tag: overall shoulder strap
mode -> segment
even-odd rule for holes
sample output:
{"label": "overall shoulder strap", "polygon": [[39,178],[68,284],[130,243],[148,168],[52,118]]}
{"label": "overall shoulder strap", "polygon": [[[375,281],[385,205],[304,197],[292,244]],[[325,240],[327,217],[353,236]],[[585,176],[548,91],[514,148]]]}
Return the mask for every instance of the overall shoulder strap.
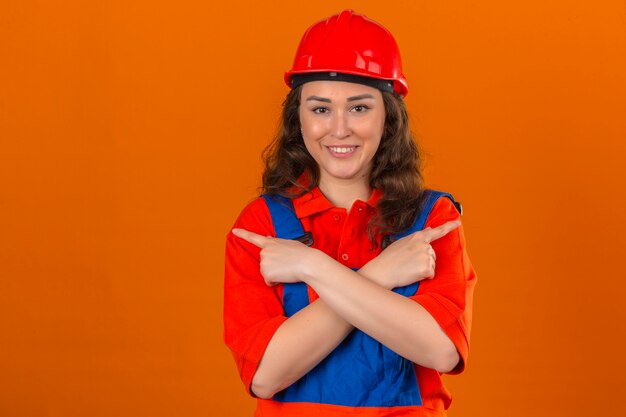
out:
{"label": "overall shoulder strap", "polygon": [[[424,189],[424,195],[418,216],[410,228],[402,232],[393,235],[383,241],[383,249],[392,242],[415,232],[422,230],[431,211],[438,199],[445,196],[451,200],[458,211],[462,214],[462,206],[454,200],[451,194],[439,191]],[[417,293],[420,282],[416,282],[406,286],[393,289],[393,291],[405,296],[411,296]]]}
{"label": "overall shoulder strap", "polygon": [[296,215],[291,199],[279,195],[271,194],[273,195],[263,194],[262,196],[266,202],[269,209],[276,236],[276,237],[284,239],[295,239],[304,235],[304,230],[299,220]]}
{"label": "overall shoulder strap", "polygon": [[438,199],[442,197],[449,198],[462,216],[462,205],[454,200],[453,196],[449,193],[427,189],[424,192],[424,196],[419,214],[411,227],[403,232],[393,235],[392,240],[393,241],[397,240],[410,234],[423,229],[429,215]]}
{"label": "overall shoulder strap", "polygon": [[[310,233],[305,233],[301,223],[296,215],[291,199],[282,196],[263,194],[262,196],[266,202],[269,209],[276,236],[283,239],[294,239],[299,240],[308,245],[312,244],[312,239]],[[289,317],[309,304],[308,292],[306,284],[302,282],[283,285],[283,305],[286,315]]]}

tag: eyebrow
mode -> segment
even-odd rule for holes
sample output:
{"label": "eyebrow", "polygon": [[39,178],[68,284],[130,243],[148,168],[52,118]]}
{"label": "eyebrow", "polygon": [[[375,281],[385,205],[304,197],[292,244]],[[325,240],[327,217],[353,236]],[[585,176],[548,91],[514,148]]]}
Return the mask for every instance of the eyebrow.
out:
{"label": "eyebrow", "polygon": [[[347,100],[349,102],[365,99],[372,99],[376,98],[372,95],[367,93],[365,94],[364,94],[348,97]],[[331,100],[327,98],[316,96],[311,96],[306,99],[306,101],[318,101],[326,103],[331,103]]]}
{"label": "eyebrow", "polygon": [[355,101],[363,99],[368,99],[366,98],[374,99],[374,96],[370,94],[366,93],[367,94],[356,95],[358,96],[353,96],[348,98],[347,101]]}

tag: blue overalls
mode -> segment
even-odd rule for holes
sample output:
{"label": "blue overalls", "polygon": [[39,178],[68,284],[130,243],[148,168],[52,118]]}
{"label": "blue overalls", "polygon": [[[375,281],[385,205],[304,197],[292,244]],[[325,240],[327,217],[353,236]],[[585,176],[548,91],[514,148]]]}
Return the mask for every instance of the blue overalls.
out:
{"label": "blue overalls", "polygon": [[[297,381],[273,397],[273,401],[286,402],[306,402],[358,407],[382,407],[423,405],[413,363],[392,351],[385,346],[358,329],[354,329],[323,361]],[[296,215],[291,199],[275,195],[262,195],[268,206],[276,234],[279,238],[305,241],[312,236],[306,233]],[[461,205],[448,193],[430,190],[425,190],[422,208],[412,227],[401,233],[391,236],[393,241],[423,229],[427,219],[436,201],[441,197],[448,197],[462,214]],[[290,317],[309,304],[307,285],[301,282],[285,284],[282,301],[286,317]],[[392,291],[407,297],[415,295],[419,287],[419,281],[407,286],[396,288]]]}

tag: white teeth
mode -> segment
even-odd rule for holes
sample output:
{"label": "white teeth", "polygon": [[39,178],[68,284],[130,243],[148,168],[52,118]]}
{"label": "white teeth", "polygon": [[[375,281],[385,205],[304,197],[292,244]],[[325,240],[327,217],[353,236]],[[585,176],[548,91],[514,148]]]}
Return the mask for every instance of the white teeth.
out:
{"label": "white teeth", "polygon": [[352,147],[329,147],[330,150],[335,153],[347,153],[351,152],[356,148]]}

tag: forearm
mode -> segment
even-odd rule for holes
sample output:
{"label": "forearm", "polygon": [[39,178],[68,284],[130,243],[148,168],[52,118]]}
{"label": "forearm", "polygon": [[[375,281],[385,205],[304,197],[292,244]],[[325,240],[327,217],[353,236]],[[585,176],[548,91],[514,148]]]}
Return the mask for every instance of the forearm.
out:
{"label": "forearm", "polygon": [[443,371],[453,367],[459,359],[455,347],[429,313],[417,303],[390,291],[394,286],[383,265],[371,261],[356,273],[325,255],[321,255],[315,264],[314,279],[309,283],[322,297],[286,320],[275,333],[267,347],[253,379],[251,389],[260,398],[270,398],[277,392],[287,387],[307,373],[326,357],[349,333],[356,326],[401,355],[419,364]]}
{"label": "forearm", "polygon": [[403,296],[387,290],[331,259],[327,258],[317,264],[316,270],[306,276],[305,280],[319,295],[330,308],[347,322],[363,331],[402,356],[418,364],[444,372],[453,368],[460,359],[454,345],[435,320],[421,305]]}
{"label": "forearm", "polygon": [[[319,299],[286,320],[276,332],[268,345],[252,381],[251,390],[259,397],[268,398],[277,392],[285,388],[306,374],[327,356],[350,332],[354,327],[331,309],[323,300]],[[380,268],[376,268],[374,264],[363,266],[357,273],[379,286],[385,286],[385,280],[384,271]]]}
{"label": "forearm", "polygon": [[255,395],[262,398],[271,398],[274,394],[290,385],[307,373],[326,357],[350,332],[354,328],[328,307],[323,300],[319,299],[292,316],[279,327],[269,343],[253,378],[251,388]]}

